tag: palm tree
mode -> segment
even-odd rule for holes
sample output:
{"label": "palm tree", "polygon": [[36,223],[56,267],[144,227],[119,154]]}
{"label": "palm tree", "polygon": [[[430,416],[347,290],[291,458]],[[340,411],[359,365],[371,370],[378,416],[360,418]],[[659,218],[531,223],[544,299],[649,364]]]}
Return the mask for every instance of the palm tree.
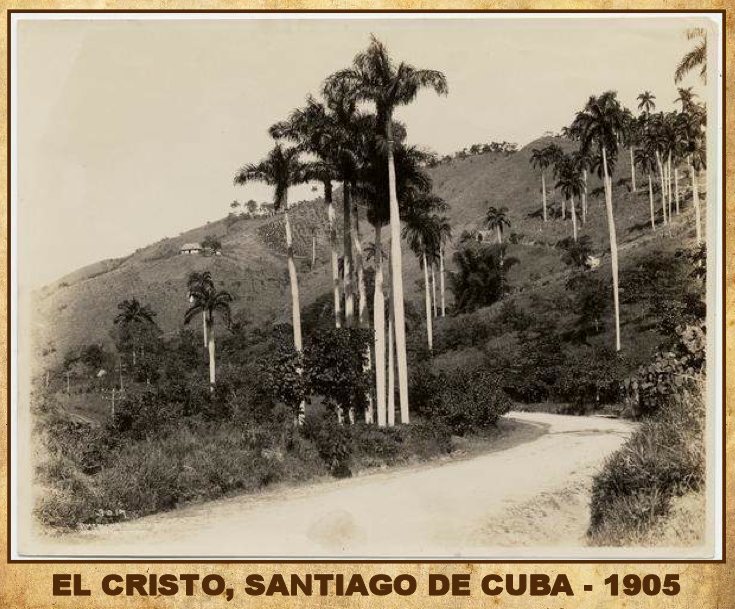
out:
{"label": "palm tree", "polygon": [[694,100],[697,96],[693,91],[693,87],[681,88],[681,87],[677,89],[679,96],[673,101],[681,103],[682,107],[682,112],[688,112],[692,110],[695,104]]}
{"label": "palm tree", "polygon": [[[385,168],[387,161],[387,152],[375,135],[375,129],[369,129],[357,150],[361,154],[359,178],[356,183],[355,195],[366,207],[368,220],[374,227],[374,243],[366,248],[369,256],[373,259],[375,275],[373,299],[373,317],[376,387],[376,405],[378,425],[383,426],[392,420],[391,416],[386,417],[386,409],[393,406],[392,385],[388,392],[388,406],[386,406],[386,382],[385,378],[386,346],[386,333],[384,279],[383,263],[386,256],[377,254],[383,251],[382,227],[389,222],[389,183]],[[404,129],[399,125],[394,125],[394,132],[398,137],[394,152],[397,182],[396,186],[399,200],[404,202],[414,191],[423,192],[430,190],[431,181],[423,168],[430,158],[425,153],[413,147],[403,145]],[[389,371],[389,381],[393,379],[392,367]],[[389,339],[392,346],[392,334]]]}
{"label": "palm tree", "polygon": [[635,162],[646,175],[648,180],[649,203],[650,211],[651,228],[654,232],[656,230],[654,205],[652,183],[652,176],[655,172],[656,168],[656,160],[654,152],[649,148],[638,148],[635,153]]}
{"label": "palm tree", "polygon": [[[188,294],[189,301],[192,302],[192,293],[193,289],[204,284],[208,284],[214,287],[210,271],[206,271],[202,273],[196,272],[190,273],[187,280]],[[204,348],[208,348],[208,343],[206,315],[202,312],[203,338]]]}
{"label": "palm tree", "polygon": [[655,102],[656,96],[651,93],[651,92],[647,90],[637,96],[639,102],[638,109],[643,111],[644,114],[649,114],[657,107]]}
{"label": "palm tree", "polygon": [[539,168],[541,171],[542,195],[543,222],[547,222],[547,202],[546,193],[545,172],[551,162],[547,148],[538,149],[534,148],[531,152],[531,156],[530,161],[535,168]]}
{"label": "palm tree", "polygon": [[233,299],[230,293],[223,290],[217,291],[213,283],[203,282],[190,289],[191,304],[184,316],[184,323],[188,324],[197,314],[203,313],[207,323],[210,391],[214,391],[216,380],[216,364],[214,322],[215,314],[219,314],[229,327],[231,319],[231,311],[230,304]]}
{"label": "palm tree", "polygon": [[486,212],[485,223],[491,230],[496,230],[498,240],[498,244],[502,244],[503,226],[511,227],[511,224],[507,217],[507,207],[502,207],[499,209],[491,205]]}
{"label": "palm tree", "polygon": [[448,90],[446,78],[440,71],[419,69],[403,62],[396,66],[385,47],[374,35],[367,49],[356,56],[351,67],[337,72],[330,77],[325,84],[325,93],[342,86],[354,92],[358,100],[370,102],[375,105],[379,132],[384,137],[387,150],[388,162],[391,244],[392,288],[399,389],[402,422],[409,423],[408,380],[406,349],[404,302],[400,237],[400,218],[396,186],[394,154],[393,115],[395,108],[412,102],[422,88],[432,88],[437,94],[446,94]]}
{"label": "palm tree", "polygon": [[[303,182],[305,178],[302,164],[298,161],[300,152],[297,148],[285,148],[277,143],[265,159],[257,164],[249,164],[242,167],[237,173],[234,180],[235,184],[243,185],[253,181],[260,181],[274,187],[274,206],[276,210],[283,208],[286,237],[287,259],[292,305],[292,319],[294,347],[299,355],[303,350],[298,279],[294,259],[291,226],[288,211],[288,191],[289,187]],[[304,403],[300,407],[299,420],[303,419]]]}
{"label": "palm tree", "polygon": [[687,30],[686,35],[687,39],[696,41],[694,48],[685,54],[678,65],[675,71],[675,82],[680,82],[686,74],[699,67],[699,76],[706,85],[707,79],[707,37],[705,28],[692,28]]}
{"label": "palm tree", "polygon": [[446,217],[437,217],[437,228],[439,243],[439,262],[440,284],[441,314],[442,318],[446,316],[445,281],[445,244],[450,241],[452,236],[451,225]]}
{"label": "palm tree", "polygon": [[294,142],[300,150],[316,155],[320,160],[304,164],[304,180],[309,181],[319,181],[323,183],[325,204],[327,211],[332,277],[333,303],[336,328],[341,327],[341,299],[339,261],[337,249],[337,239],[336,218],[333,200],[333,187],[332,182],[339,179],[338,164],[338,150],[337,140],[341,140],[341,134],[334,117],[323,104],[308,96],[305,107],[294,110],[287,120],[274,124],[269,130],[272,137],[279,139],[283,138]]}
{"label": "palm tree", "polygon": [[406,216],[403,231],[403,235],[411,249],[419,260],[424,274],[425,309],[426,321],[427,341],[429,352],[433,352],[433,330],[431,304],[431,299],[428,267],[438,256],[439,237],[438,228],[438,219],[426,211],[423,206]]}
{"label": "palm tree", "polygon": [[602,175],[605,191],[606,207],[610,246],[616,335],[616,350],[621,351],[620,332],[617,237],[612,202],[612,180],[611,175],[617,155],[617,134],[622,128],[622,111],[615,92],[607,91],[597,97],[591,96],[582,111],[577,113],[573,126],[580,134],[582,149],[586,151],[593,147],[598,149],[602,158]]}
{"label": "palm tree", "polygon": [[584,182],[581,173],[578,168],[573,157],[565,154],[559,164],[558,177],[555,187],[560,189],[562,196],[570,201],[573,229],[573,240],[577,242],[577,220],[574,196],[581,196],[584,189]]}
{"label": "palm tree", "polygon": [[631,179],[631,186],[633,194],[637,192],[637,188],[634,155],[634,149],[638,142],[638,134],[637,130],[638,124],[635,118],[630,110],[626,108],[623,111],[623,128],[621,134],[621,138],[624,145],[628,148],[630,157]]}
{"label": "palm tree", "polygon": [[701,207],[699,197],[698,172],[706,167],[706,142],[703,126],[706,116],[703,111],[689,109],[690,111],[683,114],[681,121],[683,126],[682,133],[683,144],[682,153],[686,157],[692,184],[692,195],[695,212],[696,239],[699,245],[702,241],[701,216]]}
{"label": "palm tree", "polygon": [[114,320],[114,324],[119,325],[125,329],[132,336],[133,346],[132,352],[133,364],[134,366],[136,363],[137,342],[136,333],[144,327],[149,326],[155,326],[155,319],[156,313],[147,305],[142,304],[135,298],[122,300],[117,306],[118,310],[120,311]]}

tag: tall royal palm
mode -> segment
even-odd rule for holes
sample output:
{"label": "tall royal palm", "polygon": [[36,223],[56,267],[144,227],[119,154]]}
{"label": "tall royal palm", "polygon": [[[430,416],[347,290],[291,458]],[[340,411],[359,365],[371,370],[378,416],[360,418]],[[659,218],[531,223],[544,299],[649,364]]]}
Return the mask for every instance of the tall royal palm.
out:
{"label": "tall royal palm", "polygon": [[647,90],[637,96],[637,100],[639,101],[638,108],[640,110],[645,114],[649,114],[657,107],[655,102],[656,96],[651,92]]}
{"label": "tall royal palm", "polygon": [[304,181],[303,167],[299,160],[299,150],[295,148],[285,148],[277,143],[266,158],[259,163],[245,165],[237,173],[234,180],[235,184],[243,185],[253,181],[260,181],[274,187],[274,206],[276,210],[283,209],[286,237],[287,259],[292,305],[292,319],[294,346],[295,350],[300,353],[303,347],[302,338],[299,289],[294,257],[291,226],[289,217],[288,188]]}
{"label": "tall royal palm", "polygon": [[429,278],[429,266],[438,256],[439,237],[438,226],[438,219],[426,211],[427,206],[421,205],[421,207],[414,210],[405,217],[405,223],[403,229],[403,235],[406,239],[410,248],[420,261],[424,276],[425,310],[428,352],[433,352],[433,327],[431,309],[431,298]]}
{"label": "tall royal palm", "polygon": [[[192,302],[192,292],[194,288],[199,287],[205,284],[211,285],[213,288],[213,283],[210,271],[206,271],[204,272],[194,272],[190,273],[187,280],[188,294],[189,301]],[[204,348],[208,348],[208,328],[206,318],[206,314],[203,310],[202,313],[203,337]]]}
{"label": "tall royal palm", "polygon": [[651,227],[654,232],[656,230],[653,194],[652,176],[656,170],[656,161],[655,152],[648,147],[636,149],[635,156],[635,163],[647,177],[648,183],[649,203]]}
{"label": "tall royal palm", "polygon": [[573,157],[565,154],[559,166],[556,188],[559,188],[562,195],[566,200],[569,200],[572,218],[573,232],[573,239],[575,243],[578,239],[577,218],[576,212],[575,197],[580,196],[584,189],[584,183],[581,172]]}
{"label": "tall royal palm", "polygon": [[605,193],[607,219],[609,234],[612,274],[615,326],[616,331],[615,340],[617,352],[621,349],[618,274],[618,256],[616,231],[612,200],[612,179],[611,174],[617,155],[617,135],[622,129],[622,110],[615,92],[607,91],[596,97],[590,97],[583,110],[577,113],[573,126],[579,132],[582,149],[586,151],[594,147],[598,150],[602,158],[602,175]]}
{"label": "tall royal palm", "polygon": [[551,162],[547,148],[533,148],[531,154],[530,163],[536,168],[540,169],[541,173],[542,197],[542,207],[543,221],[547,223],[547,197],[545,176],[546,170],[549,166]]}
{"label": "tall royal palm", "polygon": [[502,235],[505,227],[510,227],[511,224],[507,217],[507,213],[508,211],[506,207],[497,208],[491,205],[486,212],[485,223],[489,229],[496,231],[498,242],[498,244],[502,244]]}
{"label": "tall royal palm", "polygon": [[341,298],[339,264],[339,258],[337,250],[337,240],[336,217],[333,201],[333,181],[339,179],[339,174],[336,153],[339,149],[335,142],[341,139],[338,127],[333,116],[324,105],[310,96],[304,107],[294,110],[287,120],[274,124],[269,130],[272,137],[279,139],[287,139],[295,143],[299,149],[317,156],[318,160],[304,164],[303,178],[308,181],[320,181],[324,186],[324,199],[327,211],[331,266],[334,315],[336,328],[341,327]]}
{"label": "tall royal palm", "polygon": [[396,347],[401,415],[402,423],[409,423],[408,380],[401,250],[399,209],[397,196],[393,144],[393,113],[397,107],[411,103],[422,88],[430,88],[440,95],[448,92],[446,77],[437,70],[418,69],[401,61],[397,66],[390,57],[386,48],[377,38],[372,37],[368,48],[356,56],[351,67],[337,72],[328,79],[325,85],[326,92],[336,87],[345,85],[355,93],[358,99],[374,103],[377,116],[377,123],[380,134],[384,137],[387,150],[387,169],[389,180],[392,286]]}
{"label": "tall royal palm", "polygon": [[216,314],[220,315],[229,326],[231,313],[230,304],[233,300],[231,294],[223,290],[217,291],[213,283],[202,282],[190,289],[191,304],[184,317],[184,323],[187,324],[196,316],[203,312],[207,323],[210,391],[214,391],[216,379],[216,357],[214,323]]}
{"label": "tall royal palm", "polygon": [[120,326],[132,341],[132,364],[136,364],[138,344],[140,337],[140,333],[147,328],[155,327],[155,319],[156,313],[147,305],[142,304],[135,298],[122,300],[117,306],[119,312],[114,321],[115,324]]}

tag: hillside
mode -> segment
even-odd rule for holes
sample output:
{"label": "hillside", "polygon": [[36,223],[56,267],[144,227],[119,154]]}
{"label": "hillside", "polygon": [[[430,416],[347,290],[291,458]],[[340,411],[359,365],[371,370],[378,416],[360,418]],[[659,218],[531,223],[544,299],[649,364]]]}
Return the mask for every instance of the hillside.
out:
{"label": "hillside", "polygon": [[[288,318],[289,300],[281,215],[269,218],[249,220],[223,219],[142,248],[124,258],[103,261],[80,269],[38,291],[34,296],[35,310],[33,320],[34,344],[50,364],[71,347],[97,341],[108,342],[117,303],[132,296],[150,305],[157,313],[158,324],[167,335],[180,329],[187,302],[186,278],[191,271],[210,270],[219,285],[235,295],[234,317],[259,323]],[[507,207],[511,228],[506,231],[509,253],[521,261],[510,272],[509,282],[518,292],[562,280],[568,272],[555,245],[558,240],[572,235],[571,220],[554,219],[544,224],[538,214],[541,206],[540,174],[529,165],[531,150],[549,143],[551,138],[541,138],[511,156],[488,153],[443,163],[431,169],[435,191],[448,202],[455,245],[462,230],[479,228],[488,206]],[[306,306],[329,291],[330,279],[325,209],[320,199],[301,205],[292,212],[302,303]],[[630,248],[646,250],[659,247],[665,231],[660,230],[653,236],[648,227],[648,193],[640,189],[644,181],[639,177],[639,194],[629,193],[629,165],[626,153],[618,161],[614,181],[618,240],[623,250]],[[588,222],[579,232],[591,237],[596,252],[604,255],[608,245],[603,195],[590,196]],[[201,240],[208,234],[221,239],[223,256],[179,255],[179,249],[184,243]],[[408,250],[405,254],[405,281],[410,301],[420,298],[418,265]],[[310,268],[312,233],[317,238],[317,260],[314,269]],[[365,223],[361,230],[364,242],[372,240],[373,230]],[[591,175],[588,184],[591,193],[602,184]],[[685,234],[691,234],[691,222],[679,223]],[[451,271],[452,245],[448,252],[448,266]],[[560,204],[557,192],[548,201]],[[569,142],[556,141],[565,148]],[[554,183],[547,175],[547,186]]]}

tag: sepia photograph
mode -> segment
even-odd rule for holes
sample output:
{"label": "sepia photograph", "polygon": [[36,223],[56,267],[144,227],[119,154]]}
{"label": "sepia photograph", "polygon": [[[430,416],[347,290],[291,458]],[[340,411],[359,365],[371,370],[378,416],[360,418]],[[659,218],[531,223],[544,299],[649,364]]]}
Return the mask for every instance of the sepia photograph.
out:
{"label": "sepia photograph", "polygon": [[722,356],[722,15],[687,13],[392,13],[37,13],[12,14],[10,33],[11,424],[12,554],[16,559],[481,560],[719,559],[722,554],[723,385]]}

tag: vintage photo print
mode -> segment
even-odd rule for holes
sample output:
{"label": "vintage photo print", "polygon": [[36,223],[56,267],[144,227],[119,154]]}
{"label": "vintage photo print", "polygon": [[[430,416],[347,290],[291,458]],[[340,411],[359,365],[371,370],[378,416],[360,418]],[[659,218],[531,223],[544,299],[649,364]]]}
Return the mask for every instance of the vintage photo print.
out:
{"label": "vintage photo print", "polygon": [[672,13],[358,14],[334,13],[45,13],[10,15],[11,289],[11,556],[17,559],[173,558],[295,560],[720,559],[722,551],[722,29],[721,14]]}

